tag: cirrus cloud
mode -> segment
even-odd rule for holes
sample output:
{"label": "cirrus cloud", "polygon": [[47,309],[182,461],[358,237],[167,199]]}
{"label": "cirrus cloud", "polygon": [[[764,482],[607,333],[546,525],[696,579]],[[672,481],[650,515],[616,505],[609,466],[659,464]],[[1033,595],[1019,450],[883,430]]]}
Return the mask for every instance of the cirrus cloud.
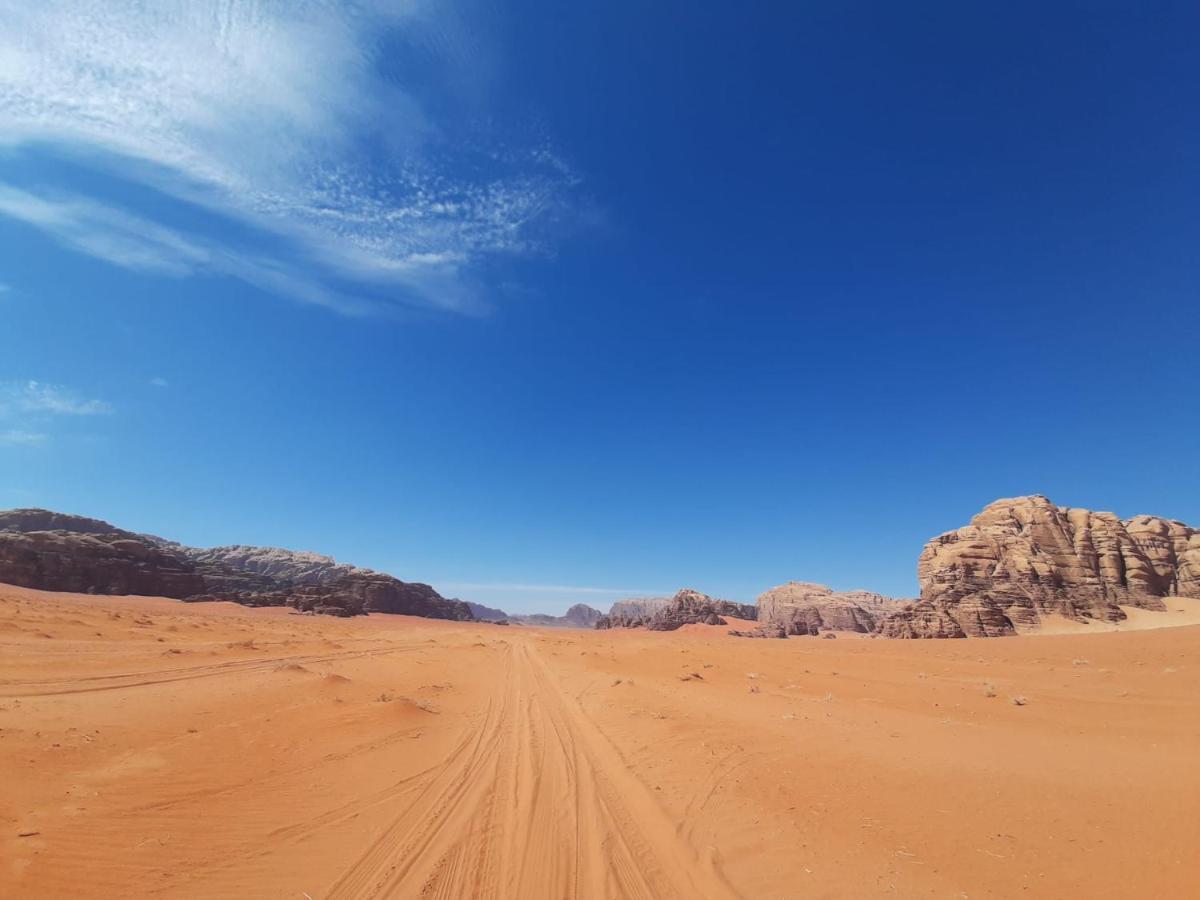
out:
{"label": "cirrus cloud", "polygon": [[0,415],[12,412],[57,415],[84,416],[107,415],[113,411],[112,405],[103,400],[85,398],[65,387],[30,380],[5,384],[0,391]]}
{"label": "cirrus cloud", "polygon": [[55,419],[103,416],[111,414],[114,410],[107,401],[86,397],[67,387],[30,380],[0,383],[0,446],[17,447],[39,447],[51,440],[47,429]]}
{"label": "cirrus cloud", "polygon": [[425,3],[226,0],[221,2],[106,0],[0,0],[0,142],[15,148],[48,148],[257,231],[276,245],[270,254],[248,254],[235,242],[187,234],[110,201],[10,184],[0,212],[46,231],[74,250],[135,270],[178,277],[209,273],[241,279],[267,291],[355,313],[398,302],[475,312],[485,303],[477,272],[494,255],[535,253],[550,249],[545,227],[563,213],[575,177],[546,141],[534,135],[515,143],[440,120],[426,111],[425,91],[409,90],[389,64],[398,53],[417,57],[443,77],[472,63],[456,18]]}

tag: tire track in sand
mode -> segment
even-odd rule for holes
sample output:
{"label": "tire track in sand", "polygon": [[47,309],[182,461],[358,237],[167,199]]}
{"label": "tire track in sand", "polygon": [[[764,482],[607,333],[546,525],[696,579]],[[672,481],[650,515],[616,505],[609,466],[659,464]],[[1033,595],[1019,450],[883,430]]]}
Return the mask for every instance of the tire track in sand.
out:
{"label": "tire track in sand", "polygon": [[0,698],[56,696],[91,693],[160,685],[203,678],[268,670],[291,664],[300,665],[347,661],[415,650],[420,645],[402,646],[347,650],[331,653],[264,657],[133,673],[123,673],[75,678],[28,681],[0,681]]}
{"label": "tire track in sand", "polygon": [[403,799],[404,808],[336,882],[327,895],[330,900],[388,897],[457,898],[631,898],[653,900],[710,898],[721,900],[737,896],[712,862],[705,861],[679,836],[679,829],[643,783],[625,766],[615,748],[572,699],[566,697],[534,646],[522,638],[507,646],[494,691],[470,735],[416,792]]}

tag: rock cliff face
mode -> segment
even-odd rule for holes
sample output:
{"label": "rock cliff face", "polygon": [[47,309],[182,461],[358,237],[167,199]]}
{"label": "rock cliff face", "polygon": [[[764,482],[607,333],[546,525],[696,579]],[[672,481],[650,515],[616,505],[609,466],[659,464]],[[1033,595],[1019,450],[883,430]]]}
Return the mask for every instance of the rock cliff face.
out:
{"label": "rock cliff face", "polygon": [[1110,513],[1059,507],[1042,495],[994,501],[963,528],[936,537],[927,544],[918,563],[921,600],[881,621],[878,632],[889,637],[1007,636],[1022,627],[1038,625],[1043,615],[1055,614],[1079,621],[1118,621],[1126,618],[1122,605],[1154,610],[1165,609],[1160,598],[1173,595],[1200,597],[1200,532],[1182,523],[1147,515],[1122,520]]}
{"label": "rock cliff face", "polygon": [[663,609],[671,603],[672,597],[647,597],[645,598],[631,598],[617,601],[613,603],[608,614],[597,621],[595,627],[601,628],[618,627],[643,627],[655,613]]}
{"label": "rock cliff face", "polygon": [[210,548],[195,548],[164,542],[168,546],[188,557],[214,588],[221,586],[228,590],[253,590],[272,584],[282,584],[291,586],[332,584],[350,576],[368,576],[378,574],[371,570],[337,562],[333,558],[312,552],[240,545]]}
{"label": "rock cliff face", "polygon": [[465,601],[467,606],[475,618],[480,621],[495,622],[508,619],[510,615],[501,609],[488,607],[484,605],[469,601]]}
{"label": "rock cliff face", "polygon": [[602,613],[585,604],[576,604],[569,608],[563,616],[555,616],[547,614],[522,614],[508,616],[508,622],[517,624],[544,627],[575,628],[592,628],[597,620],[602,617]]}
{"label": "rock cliff face", "polygon": [[193,599],[224,599],[249,605],[289,605],[300,609],[343,615],[381,612],[460,620],[474,618],[464,602],[444,598],[428,585],[403,582],[388,575],[343,564],[317,554],[241,546],[206,549],[190,548],[158,538],[122,530],[103,521],[42,510],[23,509],[0,512],[0,582],[47,590],[108,594],[134,594]]}
{"label": "rock cliff face", "polygon": [[835,592],[825,585],[799,582],[791,582],[763,593],[757,601],[759,623],[782,626],[787,634],[815,635],[822,631],[834,630],[869,633],[876,629],[877,622],[889,613],[901,609],[901,603],[885,596],[865,591]]}
{"label": "rock cliff face", "polygon": [[0,581],[20,586],[47,590],[102,594],[139,594],[182,598],[205,590],[204,581],[187,558],[163,550],[116,529],[109,533],[77,533],[57,529],[25,532],[9,530],[0,531]]}
{"label": "rock cliff face", "polygon": [[[599,618],[594,627],[602,629],[616,627],[644,627],[650,630],[672,631],[686,624],[706,623],[711,624],[724,624],[724,616],[754,620],[757,613],[756,606],[716,599],[691,589],[682,589],[668,601],[661,603],[654,601],[656,608],[649,616],[635,615],[636,608],[625,606],[616,617],[613,613]],[[614,605],[614,612],[618,612],[617,606],[632,601],[622,601]]]}

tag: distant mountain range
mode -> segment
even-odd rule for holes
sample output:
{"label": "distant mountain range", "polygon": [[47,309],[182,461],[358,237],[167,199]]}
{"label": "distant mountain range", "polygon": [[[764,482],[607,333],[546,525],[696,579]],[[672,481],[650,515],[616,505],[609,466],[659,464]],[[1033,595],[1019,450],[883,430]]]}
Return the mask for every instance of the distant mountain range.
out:
{"label": "distant mountain range", "polygon": [[290,606],[302,611],[346,616],[376,612],[550,627],[675,629],[690,624],[730,625],[729,619],[755,624],[732,633],[754,637],[782,637],[843,631],[893,638],[939,638],[1002,636],[1038,626],[1047,615],[1083,622],[1125,620],[1127,607],[1161,611],[1168,596],[1200,599],[1200,531],[1177,521],[1144,515],[1122,520],[1112,514],[1057,506],[1042,495],[994,501],[965,526],[930,539],[918,561],[921,598],[905,602],[865,591],[834,591],[819,583],[791,582],[764,592],[753,605],[721,600],[687,588],[672,596],[618,600],[606,614],[580,603],[561,616],[514,613],[443,597],[430,586],[343,563],[316,553],[237,545],[194,549],[162,538],[127,531],[100,520],[37,509],[0,511],[0,582],[41,589],[89,593],[158,595],[192,601],[227,600],[253,606]]}
{"label": "distant mountain range", "polygon": [[236,545],[216,548],[194,548],[154,536],[130,532],[100,520],[35,509],[0,511],[0,582],[48,590],[101,594],[135,594],[170,597],[191,601],[226,600],[252,606],[291,606],[301,611],[343,616],[380,612],[469,621],[474,618],[466,603],[445,598],[427,584],[402,581],[386,574],[345,564],[315,553]]}
{"label": "distant mountain range", "polygon": [[562,617],[545,614],[510,614],[502,610],[467,601],[467,605],[476,618],[482,621],[501,622],[512,624],[549,627],[593,628],[603,616],[601,612],[585,604],[576,604],[570,607]]}

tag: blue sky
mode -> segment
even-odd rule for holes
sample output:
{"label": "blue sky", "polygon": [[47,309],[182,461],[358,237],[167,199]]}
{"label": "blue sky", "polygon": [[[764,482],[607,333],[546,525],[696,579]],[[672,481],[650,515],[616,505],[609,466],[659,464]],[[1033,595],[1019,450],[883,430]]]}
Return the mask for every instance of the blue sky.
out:
{"label": "blue sky", "polygon": [[1200,63],[1194,49],[1200,9],[1188,3],[559,4],[69,2],[0,1],[0,505],[55,507],[197,544],[256,543],[319,550],[469,599],[534,612],[689,586],[744,601],[790,578],[911,596],[920,546],[998,497],[1040,492],[1063,504],[1200,521]]}

